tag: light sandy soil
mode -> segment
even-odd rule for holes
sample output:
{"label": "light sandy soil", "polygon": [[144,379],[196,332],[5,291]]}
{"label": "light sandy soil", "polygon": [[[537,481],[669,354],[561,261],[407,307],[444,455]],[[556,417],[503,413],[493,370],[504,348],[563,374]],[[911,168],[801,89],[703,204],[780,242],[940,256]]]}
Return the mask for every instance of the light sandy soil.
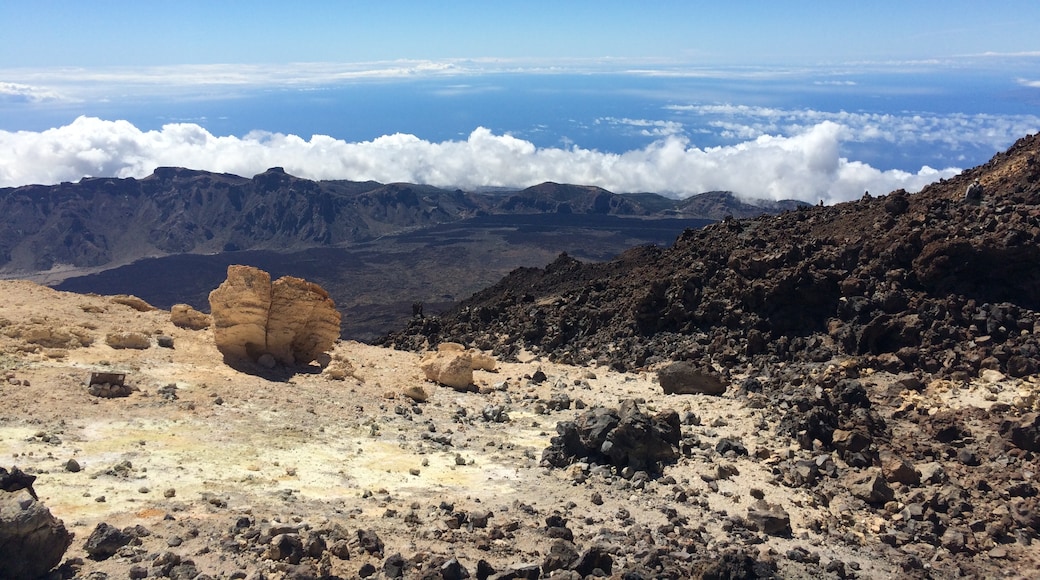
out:
{"label": "light sandy soil", "polygon": [[[381,569],[383,559],[358,549],[356,530],[374,529],[386,544],[384,555],[428,553],[457,557],[472,573],[481,558],[501,570],[511,565],[541,562],[551,542],[539,529],[554,511],[566,516],[580,546],[592,545],[607,530],[627,531],[634,525],[617,514],[624,507],[636,523],[655,531],[668,520],[661,508],[675,508],[711,544],[726,541],[725,514],[746,516],[753,487],[791,514],[793,537],[760,536],[759,553],[776,560],[786,576],[801,574],[780,556],[797,545],[819,554],[821,566],[834,559],[859,565],[860,578],[900,577],[897,565],[810,531],[810,522],[825,514],[841,520],[840,506],[822,507],[807,490],[781,486],[771,467],[782,458],[803,454],[792,441],[778,439],[757,411],[733,396],[665,396],[651,372],[618,374],[605,369],[552,365],[529,356],[524,363],[499,364],[497,372],[476,371],[477,392],[459,392],[427,382],[418,367],[418,355],[349,342],[339,343],[331,354],[334,366],[354,368],[344,380],[335,380],[317,367],[278,381],[244,373],[225,365],[208,332],[174,327],[167,311],[141,312],[107,297],[60,293],[28,282],[0,281],[0,465],[15,465],[38,476],[35,487],[42,501],[76,536],[65,558],[82,558],[81,576],[98,570],[123,579],[132,566],[148,567],[157,554],[170,551],[194,562],[198,570],[215,578],[262,571],[277,578],[280,563],[265,559],[259,549],[226,550],[241,517],[261,528],[282,524],[313,530],[339,528],[351,542],[350,559],[326,558],[331,573],[351,579],[367,562]],[[639,490],[618,478],[584,472],[580,466],[550,470],[538,465],[559,421],[574,419],[579,409],[545,413],[544,402],[559,392],[588,404],[616,407],[621,399],[642,398],[646,409],[692,411],[702,424],[683,426],[684,435],[696,435],[704,445],[664,470],[676,483],[652,481]],[[100,521],[121,528],[141,524],[152,534],[103,562],[87,559],[83,543]],[[125,398],[103,399],[88,395],[86,385],[91,371],[124,372],[137,391]],[[491,527],[511,530],[506,538],[490,537],[487,529],[449,529],[441,502],[453,503],[455,511],[491,510]],[[113,349],[104,340],[112,331],[137,331],[154,338],[148,350]],[[722,459],[713,449],[721,437],[740,437],[751,456]],[[982,383],[974,390],[956,391],[954,398],[983,406],[996,398]],[[846,522],[851,533],[870,537],[884,522],[869,519]],[[481,415],[487,405],[503,405],[511,419],[505,423],[487,422]],[[739,474],[719,481],[716,493],[701,476],[718,474],[720,465],[731,465]],[[418,405],[401,393],[417,384],[429,393],[429,401]],[[68,333],[94,340],[87,346],[59,345]],[[162,334],[173,338],[175,348],[159,348],[154,339]],[[176,399],[161,396],[159,388],[176,384]],[[674,501],[676,485],[689,492],[687,502]],[[549,379],[534,385],[529,376],[541,369]],[[71,458],[82,467],[77,473],[65,468]],[[602,506],[592,503],[593,492],[602,494]],[[1020,395],[1005,388],[1002,398]]]}

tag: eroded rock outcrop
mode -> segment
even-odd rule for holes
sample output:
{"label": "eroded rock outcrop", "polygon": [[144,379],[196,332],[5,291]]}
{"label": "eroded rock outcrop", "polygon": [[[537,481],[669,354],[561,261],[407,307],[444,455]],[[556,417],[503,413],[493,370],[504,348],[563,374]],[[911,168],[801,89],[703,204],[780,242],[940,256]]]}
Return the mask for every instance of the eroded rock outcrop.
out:
{"label": "eroded rock outcrop", "polygon": [[216,346],[229,361],[257,361],[265,355],[284,365],[304,365],[316,360],[331,348],[339,336],[340,314],[326,291],[316,284],[294,277],[282,277],[272,283],[269,273],[253,267],[234,265],[228,267],[228,278],[209,297]]}
{"label": "eroded rock outcrop", "polygon": [[41,503],[12,494],[2,493],[0,497],[0,578],[23,579],[39,578],[59,564],[73,537],[61,520],[57,518]]}

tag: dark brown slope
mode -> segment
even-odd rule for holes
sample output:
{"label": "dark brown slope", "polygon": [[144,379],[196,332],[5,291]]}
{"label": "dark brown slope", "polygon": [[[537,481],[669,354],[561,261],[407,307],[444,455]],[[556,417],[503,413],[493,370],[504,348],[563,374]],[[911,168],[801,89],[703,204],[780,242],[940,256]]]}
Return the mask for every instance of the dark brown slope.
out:
{"label": "dark brown slope", "polygon": [[[405,332],[388,338],[386,343],[414,347],[425,341],[454,340],[495,349],[498,355],[515,354],[521,347],[543,352],[560,360],[578,362],[599,359],[625,369],[670,359],[696,359],[734,365],[741,361],[825,359],[837,353],[881,357],[890,368],[915,368],[974,376],[984,365],[1016,375],[1035,369],[1038,344],[1032,333],[1040,318],[1040,138],[1026,137],[988,163],[910,196],[899,190],[887,196],[745,220],[731,220],[697,231],[687,230],[671,248],[639,247],[608,263],[583,264],[564,255],[544,269],[521,269],[466,301],[449,316],[417,321]],[[978,177],[988,192],[981,204],[964,203],[961,198],[967,185]]]}
{"label": "dark brown slope", "polygon": [[[681,208],[684,203],[654,194],[620,195],[599,188],[548,183],[517,191],[474,193],[413,184],[339,181],[312,181],[291,176],[278,167],[250,178],[176,168],[160,168],[144,179],[91,178],[75,183],[0,189],[0,274],[6,277],[30,275],[55,268],[101,271],[147,257],[245,250],[294,251],[347,244],[485,215],[506,214],[558,214],[721,219],[732,212],[714,204],[699,216]],[[732,200],[740,212],[747,208]]]}
{"label": "dark brown slope", "polygon": [[[511,357],[522,348],[561,362],[597,361],[623,370],[688,359],[699,372],[728,374],[726,397],[761,413],[756,429],[776,444],[774,449],[744,450],[742,441],[699,445],[722,470],[723,456],[742,452],[770,467],[772,477],[761,484],[804,490],[819,518],[801,523],[824,537],[821,545],[847,548],[860,560],[887,561],[901,568],[901,578],[1034,577],[1040,557],[1040,402],[1037,395],[1040,347],[1040,139],[1031,135],[980,167],[911,195],[899,192],[831,207],[813,207],[776,216],[724,221],[699,231],[687,230],[671,248],[639,247],[608,263],[584,264],[563,255],[547,267],[518,269],[498,284],[469,298],[449,316],[415,319],[406,331],[386,338],[385,344],[413,348],[449,339]],[[740,530],[749,526],[740,516],[719,512],[733,521],[733,534],[750,554],[758,554],[759,537]],[[548,460],[588,432],[574,435],[573,423],[560,422]],[[963,192],[978,177],[987,192],[979,204],[964,201]],[[811,577],[866,578],[839,564]],[[700,397],[675,395],[674,406],[700,410]],[[808,560],[798,547],[775,558],[803,562]],[[705,425],[727,424],[728,417],[714,416]],[[698,418],[681,429],[697,433]]]}

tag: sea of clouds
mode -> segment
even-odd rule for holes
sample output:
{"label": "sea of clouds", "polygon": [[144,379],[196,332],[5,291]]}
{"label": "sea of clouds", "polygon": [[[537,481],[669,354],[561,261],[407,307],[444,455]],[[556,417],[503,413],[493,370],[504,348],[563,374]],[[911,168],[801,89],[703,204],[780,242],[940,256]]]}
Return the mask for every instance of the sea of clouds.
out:
{"label": "sea of clouds", "polygon": [[830,203],[858,198],[866,191],[885,193],[902,188],[913,192],[936,180],[956,175],[960,169],[922,167],[919,171],[881,170],[840,155],[842,141],[855,137],[852,128],[830,118],[800,127],[790,135],[761,134],[733,145],[705,148],[693,147],[687,137],[660,126],[646,126],[658,138],[643,148],[616,154],[579,147],[538,147],[528,141],[478,127],[464,140],[428,141],[409,134],[393,134],[362,142],[349,142],[320,134],[309,137],[256,131],[242,137],[214,135],[196,123],[170,123],[157,130],[142,130],[127,121],[82,116],[63,126],[42,131],[0,131],[0,186],[59,183],[91,176],[143,178],[162,165],[252,176],[278,165],[291,174],[311,179],[340,179],[422,183],[444,187],[475,188],[487,186],[524,187],[547,181],[601,186],[615,192],[655,192],[681,197],[712,190],[728,190],[749,198],[788,199]]}
{"label": "sea of clouds", "polygon": [[[398,132],[366,141],[256,131],[242,135],[217,135],[198,123],[179,122],[145,130],[128,121],[82,116],[67,124],[44,130],[0,130],[0,187],[77,181],[85,176],[145,178],[158,166],[174,166],[251,176],[277,165],[302,178],[414,182],[446,187],[523,187],[549,181],[600,186],[615,192],[655,192],[679,197],[726,189],[746,198],[787,199],[831,203],[902,189],[914,192],[937,180],[985,160],[978,156],[1003,150],[1020,137],[1040,129],[1040,116],[1032,114],[930,113],[900,107],[887,113],[755,106],[723,103],[682,103],[683,92],[670,95],[659,119],[601,117],[593,122],[639,139],[622,152],[592,149],[562,134],[559,143],[537,145],[522,134],[463,127],[468,136],[438,141]],[[452,86],[471,78],[495,79],[510,75],[575,73],[579,75],[621,70],[635,77],[656,76],[703,77],[758,88],[763,79],[802,79],[804,86],[844,89],[857,84],[841,71],[809,70],[639,69],[609,61],[533,63],[486,59],[442,61],[399,61],[364,63],[294,63],[290,65],[188,65],[94,69],[10,69],[0,72],[0,101],[11,113],[125,100],[223,98],[275,88],[305,90],[395,79],[444,79]],[[873,147],[894,151],[937,151],[932,168],[921,161],[887,169],[876,156],[872,164],[852,157]],[[1000,84],[1000,95],[1020,89],[1027,99],[1040,82],[1019,72],[1035,70],[1035,54],[1016,55],[1008,69],[1016,74],[1012,90]],[[890,78],[927,78],[937,64],[883,65]],[[989,78],[996,63],[988,56],[971,68]],[[965,61],[938,66],[938,70],[962,74]]]}

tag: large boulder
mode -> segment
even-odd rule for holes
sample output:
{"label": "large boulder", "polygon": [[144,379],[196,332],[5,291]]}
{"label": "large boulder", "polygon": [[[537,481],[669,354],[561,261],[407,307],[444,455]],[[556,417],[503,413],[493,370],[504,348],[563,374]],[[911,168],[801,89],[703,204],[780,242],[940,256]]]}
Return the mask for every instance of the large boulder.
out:
{"label": "large boulder", "polygon": [[680,420],[677,412],[671,409],[665,409],[652,416],[646,415],[634,400],[623,400],[619,409],[595,407],[584,412],[573,421],[561,422],[557,424],[558,435],[552,438],[550,446],[543,451],[542,462],[557,467],[565,467],[576,461],[587,459],[597,463],[654,472],[658,471],[660,464],[674,461],[679,457],[678,448],[681,436]]}
{"label": "large boulder", "polygon": [[101,561],[109,558],[117,553],[119,549],[131,543],[133,537],[127,533],[104,522],[100,522],[95,528],[84,544],[84,550],[91,559]]}
{"label": "large boulder", "polygon": [[43,576],[50,570],[59,564],[73,537],[66,529],[62,521],[54,517],[44,505],[27,497],[0,492],[0,578],[21,579],[35,579]]}
{"label": "large boulder", "polygon": [[461,349],[451,348],[455,343],[447,343],[440,346],[438,350],[427,353],[420,361],[420,367],[428,380],[447,386],[459,391],[469,391],[473,383],[473,361],[471,353]]}
{"label": "large boulder", "polygon": [[219,287],[210,293],[209,300],[216,344],[227,360],[246,360],[257,361],[265,355],[284,365],[308,364],[332,348],[340,333],[340,314],[326,291],[316,284],[294,277],[282,277],[272,283],[268,273],[253,267],[234,265],[228,267],[228,277]]}
{"label": "large boulder", "polygon": [[696,394],[719,395],[723,394],[728,386],[726,381],[710,370],[699,366],[689,361],[679,361],[668,364],[658,371],[658,379],[665,394]]}

